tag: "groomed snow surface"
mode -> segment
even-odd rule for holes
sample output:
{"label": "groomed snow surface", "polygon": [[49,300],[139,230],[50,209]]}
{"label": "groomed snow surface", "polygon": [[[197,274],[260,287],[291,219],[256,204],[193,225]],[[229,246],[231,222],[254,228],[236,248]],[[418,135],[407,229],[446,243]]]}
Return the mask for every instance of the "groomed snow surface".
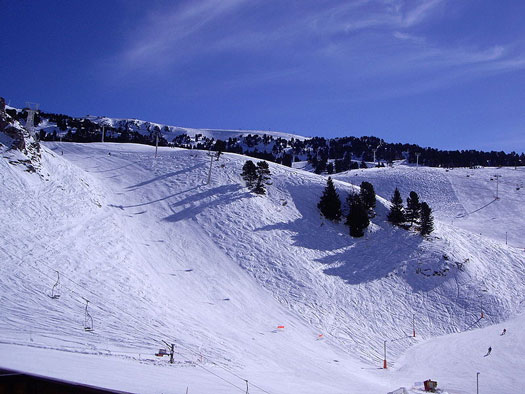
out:
{"label": "groomed snow surface", "polygon": [[[45,143],[40,173],[27,173],[22,166],[8,163],[16,153],[3,151],[0,161],[1,262],[0,367],[13,369],[137,393],[246,393],[246,379],[251,393],[382,393],[405,387],[408,393],[420,393],[423,381],[432,377],[446,394],[475,393],[476,372],[480,372],[480,393],[520,393],[518,378],[525,367],[523,334],[525,295],[525,252],[522,238],[525,208],[522,169],[436,169],[398,165],[393,168],[361,170],[338,174],[335,183],[342,200],[364,180],[371,182],[380,196],[389,199],[396,185],[405,199],[412,189],[434,208],[436,230],[428,240],[414,232],[392,227],[386,220],[388,201],[379,197],[376,216],[363,239],[351,239],[346,226],[324,221],[316,207],[327,178],[270,163],[272,182],[266,197],[250,194],[239,175],[247,157],[226,153],[213,163],[211,182],[206,184],[211,159],[204,151],[161,148],[156,159],[153,147],[128,144],[101,144]],[[164,341],[175,344],[175,364],[154,356]],[[385,339],[389,369],[382,370]],[[94,331],[84,331],[92,316]],[[490,345],[493,353],[484,357]]]}

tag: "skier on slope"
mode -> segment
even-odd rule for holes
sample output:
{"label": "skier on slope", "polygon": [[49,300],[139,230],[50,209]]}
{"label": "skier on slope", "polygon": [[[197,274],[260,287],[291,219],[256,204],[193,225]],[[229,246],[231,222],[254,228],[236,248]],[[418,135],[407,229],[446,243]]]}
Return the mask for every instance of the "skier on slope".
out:
{"label": "skier on slope", "polygon": [[484,356],[487,356],[491,354],[492,348],[489,346],[487,354]]}
{"label": "skier on slope", "polygon": [[506,329],[503,329],[502,333],[501,334],[501,335],[505,335],[506,333]]}

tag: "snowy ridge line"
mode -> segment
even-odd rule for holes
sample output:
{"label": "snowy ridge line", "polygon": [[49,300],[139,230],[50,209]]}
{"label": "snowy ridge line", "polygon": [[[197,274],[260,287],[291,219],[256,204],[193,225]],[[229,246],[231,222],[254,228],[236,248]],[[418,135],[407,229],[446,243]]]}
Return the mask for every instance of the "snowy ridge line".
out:
{"label": "snowy ridge line", "polygon": [[[213,365],[224,370],[244,382],[249,382],[249,380],[242,377],[230,370],[213,361],[207,356],[204,357]],[[215,376],[216,376],[235,387],[245,393],[245,391],[227,380],[212,372],[197,363],[194,364],[200,367]],[[65,349],[59,348],[54,350],[56,350],[73,352],[87,354],[101,354],[100,351],[94,351],[90,352],[86,350],[80,351]],[[195,351],[185,346],[178,340],[173,340],[177,345],[185,349],[192,354],[196,356],[200,356],[203,354],[195,352]],[[27,263],[28,266],[35,269],[41,274],[51,280],[56,280],[42,271],[37,267],[23,260],[19,259],[23,263]],[[61,286],[84,300],[86,299],[76,291],[65,285],[61,285]],[[119,308],[116,308],[138,323],[143,321]],[[159,337],[169,338],[171,336],[164,333],[155,328],[151,327],[153,331],[159,335]],[[142,337],[151,340],[155,345],[161,342],[150,337],[144,336],[144,332],[140,331]],[[252,386],[263,392],[270,394],[268,391],[253,383],[248,383]],[[97,304],[92,304],[102,311],[111,314],[111,311],[105,309]],[[89,290],[84,287],[84,289],[100,300],[101,296]],[[64,278],[81,287],[81,285],[62,274]],[[112,356],[118,356],[118,353],[105,353],[105,355]],[[18,345],[20,344],[0,341],[0,343]],[[50,269],[53,269],[40,260],[38,261]],[[143,354],[136,352],[131,352],[127,354]],[[36,331],[28,330],[36,335]],[[34,345],[28,344],[27,346],[39,347]],[[127,352],[118,352],[122,354]],[[50,348],[48,347],[40,347],[42,348]],[[80,303],[83,304],[82,300]]]}

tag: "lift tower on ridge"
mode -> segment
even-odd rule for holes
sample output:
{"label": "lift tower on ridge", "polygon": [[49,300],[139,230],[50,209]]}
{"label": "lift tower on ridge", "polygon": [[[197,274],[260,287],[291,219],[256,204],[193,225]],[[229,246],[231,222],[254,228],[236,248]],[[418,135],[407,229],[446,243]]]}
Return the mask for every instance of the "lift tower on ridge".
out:
{"label": "lift tower on ridge", "polygon": [[26,102],[27,112],[27,116],[25,128],[29,133],[32,136],[36,139],[37,137],[35,132],[34,131],[34,119],[35,113],[37,113],[39,108],[39,104],[38,103]]}

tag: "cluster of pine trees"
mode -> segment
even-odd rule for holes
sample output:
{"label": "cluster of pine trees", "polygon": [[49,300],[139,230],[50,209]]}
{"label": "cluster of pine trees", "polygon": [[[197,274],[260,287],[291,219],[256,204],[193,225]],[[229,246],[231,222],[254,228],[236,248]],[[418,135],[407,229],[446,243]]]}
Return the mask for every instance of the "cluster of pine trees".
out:
{"label": "cluster of pine trees", "polygon": [[264,195],[266,192],[266,186],[271,184],[270,180],[271,178],[271,174],[268,163],[265,161],[259,161],[256,166],[251,160],[248,160],[243,166],[241,175],[245,182],[247,187],[253,192],[257,194]]}
{"label": "cluster of pine trees", "polygon": [[400,226],[407,228],[411,228],[415,224],[417,224],[421,235],[428,235],[434,230],[432,210],[426,202],[420,202],[418,194],[412,190],[407,199],[406,209],[403,205],[403,201],[398,188],[396,188],[391,199],[392,205],[388,215],[388,219],[393,225]]}
{"label": "cluster of pine trees", "polygon": [[[412,191],[407,199],[407,204],[405,208],[399,191],[396,187],[391,201],[392,205],[388,215],[388,220],[394,225],[408,229],[416,225],[420,234],[424,236],[429,234],[434,230],[432,210],[426,202],[420,202],[418,194]],[[361,183],[359,193],[353,193],[349,194],[346,200],[348,208],[345,224],[349,226],[349,232],[352,237],[363,237],[364,231],[370,223],[370,218],[375,216],[376,197],[373,185],[368,182],[364,181]],[[332,178],[328,177],[327,184],[317,206],[323,216],[327,219],[338,223],[343,217],[341,200],[336,190]]]}
{"label": "cluster of pine trees", "polygon": [[[372,184],[368,182],[362,182],[360,186],[360,192],[349,194],[346,200],[348,208],[345,224],[349,226],[350,235],[354,237],[362,237],[364,234],[364,230],[368,227],[371,217],[375,216],[376,195]],[[340,221],[343,215],[341,207],[341,201],[332,180],[329,176],[326,187],[317,206],[325,218],[336,222]]]}

